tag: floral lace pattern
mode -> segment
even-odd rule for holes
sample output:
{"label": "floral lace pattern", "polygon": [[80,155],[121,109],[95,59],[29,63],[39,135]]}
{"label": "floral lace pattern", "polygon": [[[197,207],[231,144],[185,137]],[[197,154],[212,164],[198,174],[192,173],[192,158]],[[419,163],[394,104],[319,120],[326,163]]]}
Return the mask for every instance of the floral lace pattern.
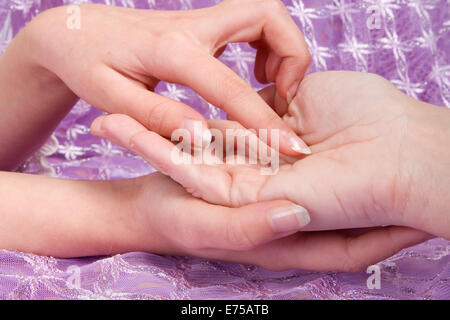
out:
{"label": "floral lace pattern", "polygon": [[[365,273],[312,272],[299,270],[280,272],[270,272],[260,268],[193,258],[162,256],[145,253],[130,253],[121,255],[72,259],[59,259],[9,251],[0,250],[0,298],[11,299],[17,298],[120,299],[201,299],[205,298],[242,299],[326,299],[358,298],[379,299],[450,298],[450,242],[440,239],[434,239],[417,246],[409,248],[378,264],[381,269],[381,289],[368,289],[366,282],[369,275]],[[446,0],[365,0],[361,1],[339,0],[284,0],[287,8],[305,36],[312,58],[309,72],[331,70],[351,70],[377,73],[388,79],[398,88],[414,98],[450,108],[450,3]],[[21,167],[18,171],[75,179],[114,179],[134,177],[150,173],[154,170],[136,155],[105,140],[89,135],[90,122],[102,112],[80,100],[42,148]],[[220,0],[54,0],[0,0],[0,54],[24,25],[40,12],[56,5],[90,3],[98,3],[135,8],[181,10],[215,5]],[[255,51],[245,44],[231,44],[220,59],[257,89],[261,88],[252,73]],[[207,118],[223,118],[225,114],[201,98],[189,88],[162,82],[157,88],[157,92],[188,104],[198,110]],[[79,274],[79,285],[73,286],[74,272]]]}

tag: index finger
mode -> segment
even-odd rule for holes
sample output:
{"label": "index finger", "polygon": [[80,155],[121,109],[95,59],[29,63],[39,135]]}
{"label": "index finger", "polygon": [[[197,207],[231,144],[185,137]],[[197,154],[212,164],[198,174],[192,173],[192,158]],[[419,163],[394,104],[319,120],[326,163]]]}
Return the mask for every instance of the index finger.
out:
{"label": "index finger", "polygon": [[[310,154],[311,152],[306,144],[285,123],[259,95],[254,89],[249,86],[246,82],[230,69],[218,60],[208,54],[199,50],[184,54],[186,61],[185,65],[189,65],[189,70],[184,69],[178,71],[177,81],[189,86],[211,103],[224,110],[233,118],[249,129],[255,129],[258,134],[261,129],[268,129],[266,143],[271,146],[277,149],[277,145],[274,143],[279,143],[279,150],[283,153],[289,155]],[[278,142],[272,139],[278,137]]]}
{"label": "index finger", "polygon": [[281,60],[276,77],[277,89],[281,97],[289,99],[288,94],[294,95],[296,88],[306,72],[311,58],[304,37],[282,2],[278,0],[257,1],[253,0],[239,1],[228,0],[221,3],[217,6],[212,8],[212,12],[209,16],[208,22],[216,28],[202,28],[206,34],[207,39],[212,42],[219,48],[230,42],[258,42],[262,40],[267,48]]}

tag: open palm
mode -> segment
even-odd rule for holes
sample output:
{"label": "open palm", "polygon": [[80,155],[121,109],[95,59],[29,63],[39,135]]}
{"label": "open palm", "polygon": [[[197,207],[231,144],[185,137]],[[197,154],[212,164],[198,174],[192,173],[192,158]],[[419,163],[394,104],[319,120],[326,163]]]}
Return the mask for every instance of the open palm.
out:
{"label": "open palm", "polygon": [[[235,207],[259,201],[279,199],[288,199],[304,207],[311,213],[312,221],[306,230],[342,229],[397,224],[403,224],[401,213],[406,195],[406,186],[402,176],[402,148],[406,127],[406,116],[402,101],[406,97],[385,80],[375,75],[347,72],[327,72],[310,75],[302,82],[296,96],[288,107],[277,105],[274,87],[267,87],[261,94],[269,104],[281,114],[285,108],[283,118],[310,146],[313,155],[296,158],[281,157],[278,173],[271,175],[261,174],[261,166],[226,162],[219,165],[195,164],[191,158],[186,164],[174,163],[173,157],[174,144],[149,131],[130,118],[120,115],[112,123],[110,115],[104,126],[120,124],[120,128],[126,135],[119,135],[119,143],[128,147],[141,146],[140,153],[155,167],[185,187],[190,193],[211,203]],[[214,120],[209,123],[211,127],[224,133],[226,129],[244,129],[236,122]]]}
{"label": "open palm", "polygon": [[[267,200],[286,199],[305,207],[310,212],[311,222],[304,230],[327,230],[378,227],[384,225],[409,225],[402,215],[407,188],[402,173],[402,144],[407,126],[404,100],[408,98],[394,88],[389,82],[375,75],[347,72],[327,72],[310,75],[303,80],[294,99],[289,105],[277,97],[274,87],[265,88],[260,94],[311,147],[312,154],[301,158],[282,157],[279,171],[273,175],[261,175],[261,165],[235,164],[225,163],[220,165],[200,164],[175,164],[171,158],[175,147],[173,143],[146,129],[131,118],[121,115],[110,115],[101,119],[101,130],[94,130],[96,134],[109,138],[141,155],[155,167],[183,186],[189,193],[210,203],[234,207]],[[302,259],[300,267],[315,269],[326,269],[340,261],[348,266],[348,231],[339,232],[299,233],[242,252],[218,250],[203,252],[202,256],[252,263],[254,255],[265,261],[258,263],[267,266],[272,254],[286,256],[295,252],[309,258]],[[428,236],[413,229],[393,227],[372,230],[359,237],[360,242],[355,241],[359,256],[353,255],[355,261],[375,261],[400,249],[407,237],[409,244],[423,240]],[[241,126],[235,122],[213,121],[209,126],[222,132],[228,128]],[[299,260],[282,259],[275,265],[281,268],[299,266]],[[332,253],[328,259],[323,258],[326,252]],[[350,269],[339,264],[338,269]]]}

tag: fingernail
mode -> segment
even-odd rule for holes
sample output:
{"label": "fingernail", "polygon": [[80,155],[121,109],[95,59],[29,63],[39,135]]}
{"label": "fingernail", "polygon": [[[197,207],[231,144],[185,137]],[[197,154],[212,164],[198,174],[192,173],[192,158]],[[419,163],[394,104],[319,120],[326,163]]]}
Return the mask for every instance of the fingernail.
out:
{"label": "fingernail", "polygon": [[92,134],[100,134],[104,131],[102,127],[102,124],[103,118],[106,116],[102,115],[97,118],[92,122],[90,130]]}
{"label": "fingernail", "polygon": [[289,206],[277,208],[270,212],[268,216],[269,222],[273,230],[277,233],[285,233],[290,232],[297,231],[309,224],[310,220],[310,215],[306,209],[298,205],[289,205]]}
{"label": "fingernail", "polygon": [[290,104],[295,96],[299,86],[300,82],[300,81],[296,80],[291,86],[287,93],[287,97],[286,99],[288,104]]}
{"label": "fingernail", "polygon": [[212,134],[210,130],[208,129],[207,129],[203,131],[202,138],[203,144],[204,146],[208,146],[211,143],[212,139]]}
{"label": "fingernail", "polygon": [[283,132],[282,135],[282,139],[286,140],[292,150],[298,153],[305,154],[310,154],[312,153],[310,149],[305,143],[302,139],[301,139],[293,132]]}
{"label": "fingernail", "polygon": [[202,121],[189,119],[184,119],[181,128],[188,130],[193,136],[190,140],[195,144],[199,144],[195,142],[197,142],[200,137],[201,139],[202,146],[208,146],[211,142],[212,138],[212,134],[210,130],[209,129],[204,127]]}

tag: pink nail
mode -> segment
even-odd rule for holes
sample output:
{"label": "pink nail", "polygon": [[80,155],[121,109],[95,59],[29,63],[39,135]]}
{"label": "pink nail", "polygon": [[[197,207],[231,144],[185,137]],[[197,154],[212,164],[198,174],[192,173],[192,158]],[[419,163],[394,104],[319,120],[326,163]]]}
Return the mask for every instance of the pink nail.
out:
{"label": "pink nail", "polygon": [[[184,119],[182,123],[181,128],[182,128],[190,132],[193,136],[191,137],[191,141],[192,141],[196,144],[200,144],[204,146],[206,146],[210,144],[212,139],[212,134],[210,130],[206,127],[205,127],[201,121],[197,120],[188,119]],[[201,143],[197,143],[197,141],[201,141]]]}
{"label": "pink nail", "polygon": [[302,139],[297,136],[294,132],[281,132],[281,136],[280,139],[287,141],[290,147],[290,149],[298,153],[305,154],[311,154],[311,150],[310,149]]}

